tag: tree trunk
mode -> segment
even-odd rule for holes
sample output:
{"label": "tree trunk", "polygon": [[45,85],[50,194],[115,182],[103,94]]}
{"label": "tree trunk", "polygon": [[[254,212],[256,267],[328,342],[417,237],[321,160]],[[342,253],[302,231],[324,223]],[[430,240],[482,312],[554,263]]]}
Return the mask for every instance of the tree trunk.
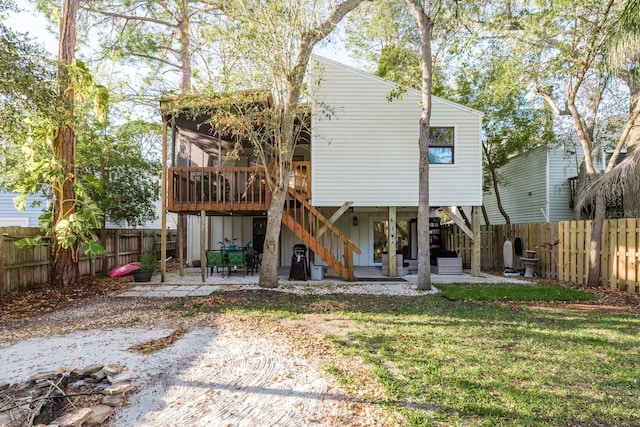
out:
{"label": "tree trunk", "polygon": [[510,224],[510,218],[503,206],[501,199],[497,177],[494,169],[490,168],[490,172],[492,179],[492,183],[498,209],[504,218],[506,224]]}
{"label": "tree trunk", "polygon": [[191,92],[191,82],[192,66],[190,40],[190,27],[189,6],[188,1],[183,0],[179,2],[178,10],[176,14],[178,18],[179,43],[180,47],[179,51],[181,80],[180,87],[181,94],[187,94]]}
{"label": "tree trunk", "polygon": [[267,288],[277,288],[279,279],[277,270],[278,264],[279,244],[279,240],[282,221],[283,207],[286,199],[287,189],[279,187],[272,191],[270,205],[267,214],[267,224],[264,245],[262,262],[260,271],[259,286]]}
{"label": "tree trunk", "polygon": [[598,193],[595,203],[596,203],[594,215],[592,222],[591,237],[589,244],[589,266],[587,282],[587,286],[599,286],[600,282],[600,273],[601,269],[600,264],[601,244],[601,240],[606,210],[606,199],[604,193]]}
{"label": "tree trunk", "polygon": [[[499,211],[505,219],[505,224],[510,224],[510,218],[504,209],[501,200],[501,195],[500,197],[498,178],[496,173],[496,169],[493,164],[491,158],[490,153],[486,145],[484,143],[482,146],[486,161],[487,161],[487,167],[489,171],[491,177],[492,185],[496,199],[497,206]],[[486,211],[483,204],[483,212],[485,215],[485,221],[486,219]]]}
{"label": "tree trunk", "polygon": [[408,0],[413,12],[414,19],[419,30],[421,55],[420,62],[422,74],[421,85],[422,94],[419,139],[419,189],[417,225],[418,229],[418,277],[417,290],[431,290],[430,259],[429,216],[429,135],[431,108],[432,78],[432,64],[431,35],[433,23],[419,0]]}
{"label": "tree trunk", "polygon": [[75,134],[70,120],[73,112],[74,90],[68,68],[75,62],[77,0],[64,0],[61,14],[59,48],[58,91],[60,96],[64,96],[68,102],[71,113],[67,122],[63,127],[57,129],[52,145],[54,155],[62,161],[63,181],[54,183],[53,218],[52,260],[51,279],[51,286],[56,287],[76,286],[79,282],[78,249],[77,242],[66,248],[61,245],[57,238],[55,226],[75,213],[76,196],[74,187],[75,175]]}
{"label": "tree trunk", "polygon": [[482,208],[482,213],[485,221],[485,225],[489,226],[490,224],[490,222],[485,205],[484,204],[480,207]]}
{"label": "tree trunk", "polygon": [[[635,82],[629,84],[631,93],[630,100],[630,104],[631,114],[636,114],[634,125],[630,131],[627,144],[627,152],[630,153],[636,150],[640,150],[640,116],[637,112],[640,108],[640,82]],[[626,188],[622,195],[624,195],[623,199],[624,213],[626,217],[640,217],[640,193],[634,188]]]}
{"label": "tree trunk", "polygon": [[304,32],[300,41],[299,51],[295,59],[294,66],[286,76],[286,95],[281,105],[274,107],[279,109],[277,116],[282,117],[276,126],[276,135],[271,144],[275,154],[273,160],[269,161],[263,156],[262,161],[267,175],[273,170],[271,166],[275,165],[275,176],[268,180],[271,191],[271,200],[267,215],[267,223],[259,285],[263,287],[273,288],[278,286],[278,278],[277,271],[279,248],[279,239],[282,222],[282,216],[288,188],[288,180],[291,170],[291,163],[296,143],[294,128],[302,87],[307,66],[314,47],[319,42],[324,39],[347,14],[364,0],[346,0],[333,7],[329,16],[315,27]]}

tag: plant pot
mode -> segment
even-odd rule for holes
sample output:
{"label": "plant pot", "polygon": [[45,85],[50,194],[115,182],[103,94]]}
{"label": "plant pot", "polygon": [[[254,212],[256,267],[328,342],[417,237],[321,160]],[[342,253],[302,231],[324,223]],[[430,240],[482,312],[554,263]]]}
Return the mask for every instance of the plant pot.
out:
{"label": "plant pot", "polygon": [[153,270],[134,270],[133,273],[134,281],[137,282],[149,282],[151,279],[153,272]]}

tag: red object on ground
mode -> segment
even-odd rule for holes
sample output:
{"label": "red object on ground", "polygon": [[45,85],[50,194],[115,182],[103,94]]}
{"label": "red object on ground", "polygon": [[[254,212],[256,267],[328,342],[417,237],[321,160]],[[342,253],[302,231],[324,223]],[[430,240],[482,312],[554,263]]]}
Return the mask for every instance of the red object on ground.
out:
{"label": "red object on ground", "polygon": [[140,267],[140,262],[133,262],[128,264],[119,265],[113,268],[109,273],[109,277],[120,277],[125,276],[131,274],[134,270],[138,270]]}

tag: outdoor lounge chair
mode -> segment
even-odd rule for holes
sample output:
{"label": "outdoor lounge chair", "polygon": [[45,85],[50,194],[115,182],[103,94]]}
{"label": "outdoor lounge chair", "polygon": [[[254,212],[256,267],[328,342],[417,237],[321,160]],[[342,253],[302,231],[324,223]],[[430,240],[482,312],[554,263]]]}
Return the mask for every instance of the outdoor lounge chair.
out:
{"label": "outdoor lounge chair", "polygon": [[446,274],[462,274],[462,260],[457,252],[453,251],[448,251],[440,249],[434,249],[431,254],[430,265],[431,263],[431,273],[443,275]]}

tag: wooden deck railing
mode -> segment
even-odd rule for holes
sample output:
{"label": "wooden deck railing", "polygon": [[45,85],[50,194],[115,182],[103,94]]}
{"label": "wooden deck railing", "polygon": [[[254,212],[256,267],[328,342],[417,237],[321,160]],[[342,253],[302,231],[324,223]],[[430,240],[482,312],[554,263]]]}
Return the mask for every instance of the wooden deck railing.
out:
{"label": "wooden deck railing", "polygon": [[270,194],[262,169],[245,167],[227,168],[185,167],[175,167],[169,169],[169,182],[168,207],[169,211],[182,213],[205,211],[209,213],[250,212],[263,212],[268,208]]}
{"label": "wooden deck railing", "polygon": [[[208,167],[171,167],[169,171],[168,207],[169,212],[198,213],[203,210],[211,214],[243,213],[250,214],[262,213],[267,210],[270,202],[271,194],[266,181],[264,169],[257,167],[232,167],[228,168]],[[292,175],[289,180],[289,186],[297,191],[306,199],[310,199],[311,179],[310,162],[294,162]]]}

